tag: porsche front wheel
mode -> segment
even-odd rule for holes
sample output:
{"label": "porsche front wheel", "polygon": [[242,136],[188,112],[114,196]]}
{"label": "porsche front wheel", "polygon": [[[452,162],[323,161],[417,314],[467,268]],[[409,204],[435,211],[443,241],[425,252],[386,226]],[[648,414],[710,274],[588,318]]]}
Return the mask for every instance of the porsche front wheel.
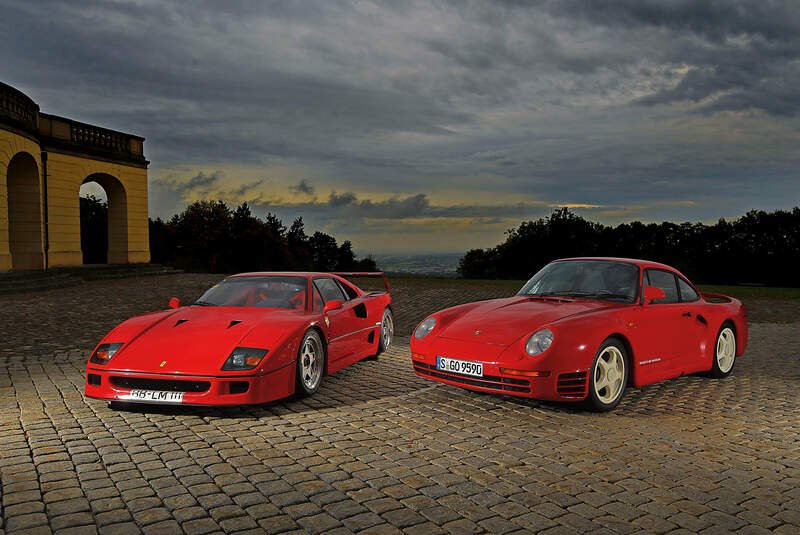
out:
{"label": "porsche front wheel", "polygon": [[298,351],[297,366],[296,391],[299,396],[304,397],[314,394],[319,388],[322,381],[324,366],[325,355],[323,343],[318,333],[313,330],[309,330],[304,335]]}
{"label": "porsche front wheel", "polygon": [[599,411],[608,411],[616,407],[622,398],[626,387],[628,376],[627,356],[625,347],[618,339],[610,338],[601,345],[593,361],[590,372],[587,402],[591,409]]}
{"label": "porsche front wheel", "polygon": [[720,329],[715,343],[713,364],[709,374],[713,377],[718,378],[725,377],[730,374],[733,368],[736,354],[736,338],[730,323],[726,322]]}

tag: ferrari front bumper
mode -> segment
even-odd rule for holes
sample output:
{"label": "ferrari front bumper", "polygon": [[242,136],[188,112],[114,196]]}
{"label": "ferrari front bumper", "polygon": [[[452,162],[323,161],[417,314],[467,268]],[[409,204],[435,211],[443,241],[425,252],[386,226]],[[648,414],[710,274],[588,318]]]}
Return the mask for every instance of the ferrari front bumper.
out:
{"label": "ferrari front bumper", "polygon": [[85,387],[85,393],[87,397],[112,401],[139,403],[153,403],[173,405],[243,405],[264,403],[286,397],[294,393],[295,383],[295,362],[293,361],[277,369],[262,374],[231,376],[205,376],[132,372],[104,369],[90,365],[87,369]]}

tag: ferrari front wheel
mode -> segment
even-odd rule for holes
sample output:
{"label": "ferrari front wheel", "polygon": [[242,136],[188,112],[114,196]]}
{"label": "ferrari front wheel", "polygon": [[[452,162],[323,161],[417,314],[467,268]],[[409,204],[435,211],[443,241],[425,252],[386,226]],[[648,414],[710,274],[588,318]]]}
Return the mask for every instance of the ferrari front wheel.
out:
{"label": "ferrari front wheel", "polygon": [[317,331],[313,330],[309,330],[304,335],[298,351],[297,366],[296,391],[299,396],[303,397],[312,395],[318,390],[321,384],[324,366],[325,355],[323,343]]}
{"label": "ferrari front wheel", "polygon": [[714,351],[714,358],[712,368],[710,372],[711,377],[720,378],[725,377],[730,374],[733,368],[736,354],[736,338],[730,323],[726,322],[720,329],[717,336]]}
{"label": "ferrari front wheel", "polygon": [[627,356],[625,347],[618,339],[611,338],[602,343],[596,354],[591,367],[588,387],[587,403],[591,409],[599,411],[608,411],[616,407],[622,398],[626,387],[628,376]]}

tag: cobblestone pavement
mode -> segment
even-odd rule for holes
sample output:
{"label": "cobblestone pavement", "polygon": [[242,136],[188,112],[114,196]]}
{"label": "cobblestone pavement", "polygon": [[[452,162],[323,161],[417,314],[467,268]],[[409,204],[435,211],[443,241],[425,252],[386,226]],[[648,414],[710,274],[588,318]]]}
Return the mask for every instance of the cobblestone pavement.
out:
{"label": "cobblestone pavement", "polygon": [[[280,532],[375,533],[634,533],[800,533],[800,356],[800,324],[752,324],[751,345],[731,376],[720,381],[694,375],[629,391],[617,410],[608,414],[589,413],[572,406],[475,393],[419,379],[410,370],[407,337],[398,337],[392,349],[377,361],[361,362],[325,379],[320,393],[306,400],[289,400],[252,407],[219,409],[142,407],[119,411],[82,396],[84,365],[88,350],[107,329],[131,315],[163,307],[171,295],[188,302],[219,276],[178,275],[162,277],[86,283],[85,287],[0,297],[0,498],[2,517],[0,533],[276,533]],[[395,305],[399,329],[406,334],[425,313],[454,303],[513,293],[506,285],[423,288],[395,283]]]}

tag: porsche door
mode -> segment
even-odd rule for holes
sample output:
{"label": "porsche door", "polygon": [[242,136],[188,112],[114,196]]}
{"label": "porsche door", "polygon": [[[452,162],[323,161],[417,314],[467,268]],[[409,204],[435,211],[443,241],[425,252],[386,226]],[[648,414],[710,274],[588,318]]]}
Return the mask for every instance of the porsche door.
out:
{"label": "porsche door", "polygon": [[682,332],[686,317],[682,316],[684,312],[680,299],[674,274],[668,271],[659,269],[645,269],[643,276],[643,287],[649,285],[654,286],[664,291],[667,297],[638,308],[635,322],[635,335],[634,346],[637,374],[640,378],[639,383],[649,383],[681,374]]}

